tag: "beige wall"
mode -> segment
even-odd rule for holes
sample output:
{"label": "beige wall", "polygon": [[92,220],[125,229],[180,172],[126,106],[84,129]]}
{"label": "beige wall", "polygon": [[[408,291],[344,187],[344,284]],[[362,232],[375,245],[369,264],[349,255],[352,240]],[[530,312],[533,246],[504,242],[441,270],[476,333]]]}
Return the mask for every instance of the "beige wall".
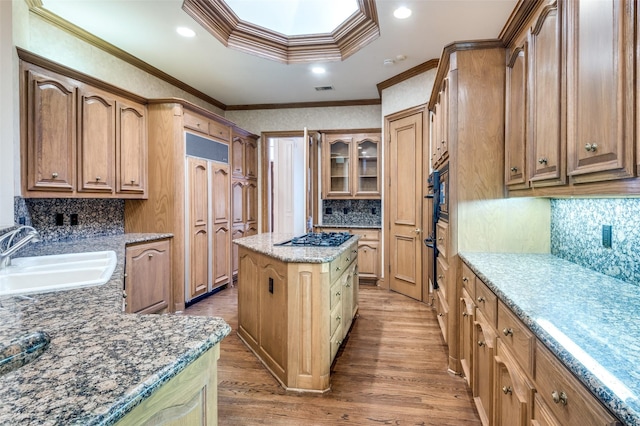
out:
{"label": "beige wall", "polygon": [[14,224],[13,206],[14,188],[14,164],[15,160],[14,141],[19,131],[14,122],[14,94],[13,88],[17,77],[14,55],[12,49],[12,2],[0,1],[0,130],[0,177],[0,228]]}
{"label": "beige wall", "polygon": [[428,103],[434,82],[437,69],[432,69],[383,90],[382,93],[382,117],[410,108]]}

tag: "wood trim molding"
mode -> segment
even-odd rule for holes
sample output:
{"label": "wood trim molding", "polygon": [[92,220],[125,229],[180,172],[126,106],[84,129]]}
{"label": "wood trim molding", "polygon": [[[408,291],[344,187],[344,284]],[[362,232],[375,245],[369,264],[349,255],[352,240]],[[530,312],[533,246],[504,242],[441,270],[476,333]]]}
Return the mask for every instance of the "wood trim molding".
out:
{"label": "wood trim molding", "polygon": [[81,82],[131,100],[143,104],[147,104],[147,99],[138,95],[120,88],[112,85],[96,78],[80,72],[18,47],[16,47],[17,54],[20,60],[24,61],[57,73]]}
{"label": "wood trim molding", "polygon": [[489,39],[486,40],[458,41],[445,46],[442,53],[430,98],[428,105],[428,110],[433,110],[436,103],[441,83],[444,79],[449,71],[450,59],[451,55],[455,52],[461,51],[500,48],[506,47],[501,39]]}
{"label": "wood trim molding", "polygon": [[508,46],[514,41],[515,37],[519,34],[531,17],[533,12],[546,0],[519,0],[518,3],[507,20],[498,38],[503,41],[504,45]]}
{"label": "wood trim molding", "polygon": [[381,99],[365,99],[363,100],[339,101],[305,102],[272,104],[258,104],[236,105],[227,105],[226,111],[249,110],[276,109],[314,108],[319,107],[331,107],[354,106],[379,105],[381,104]]}
{"label": "wood trim molding", "polygon": [[378,93],[381,97],[383,90],[397,84],[430,70],[438,67],[439,60],[436,57],[425,62],[407,70],[382,82],[378,83],[377,86]]}
{"label": "wood trim molding", "polygon": [[65,31],[79,39],[104,51],[182,90],[207,102],[223,110],[226,110],[226,105],[221,102],[168,74],[160,70],[119,48],[101,39],[44,8],[41,0],[27,0],[27,4],[30,12],[38,16],[53,25]]}
{"label": "wood trim molding", "polygon": [[382,129],[380,128],[365,128],[361,129],[339,129],[323,130],[319,130],[318,133],[329,134],[346,134],[344,133],[353,134],[360,134],[377,133],[381,133]]}
{"label": "wood trim molding", "polygon": [[375,0],[358,0],[359,10],[331,33],[294,36],[287,36],[240,19],[223,0],[184,0],[182,9],[224,45],[231,48],[264,58],[288,64],[295,63],[306,63],[320,61],[335,61],[344,60],[380,36]]}

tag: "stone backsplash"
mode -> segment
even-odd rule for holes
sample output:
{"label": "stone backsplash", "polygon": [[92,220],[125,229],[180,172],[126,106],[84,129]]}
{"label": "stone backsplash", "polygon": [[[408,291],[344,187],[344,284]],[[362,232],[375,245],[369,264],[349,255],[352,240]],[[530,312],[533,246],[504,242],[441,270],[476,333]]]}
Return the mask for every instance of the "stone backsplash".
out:
{"label": "stone backsplash", "polygon": [[322,225],[346,225],[381,226],[381,200],[323,200],[322,211]]}
{"label": "stone backsplash", "polygon": [[[116,199],[36,199],[15,197],[14,212],[17,224],[23,224],[32,226],[38,230],[43,240],[47,242],[60,241],[65,241],[89,237],[118,235],[124,233],[124,200]],[[58,213],[62,215],[62,225],[58,225],[56,221]],[[77,215],[77,224],[72,224],[72,214]]]}
{"label": "stone backsplash", "polygon": [[[551,203],[551,254],[604,274],[640,286],[640,199],[553,199]],[[603,246],[603,225],[612,225],[611,249]]]}

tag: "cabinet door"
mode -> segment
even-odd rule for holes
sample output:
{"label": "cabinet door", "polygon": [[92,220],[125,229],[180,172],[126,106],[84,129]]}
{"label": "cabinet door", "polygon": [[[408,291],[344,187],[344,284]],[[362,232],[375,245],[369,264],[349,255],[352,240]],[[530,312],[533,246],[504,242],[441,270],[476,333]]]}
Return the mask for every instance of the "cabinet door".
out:
{"label": "cabinet door", "polygon": [[529,426],[532,415],[533,400],[535,389],[531,382],[527,378],[519,366],[506,346],[498,338],[497,345],[497,351],[494,368],[495,368],[494,387],[495,401],[494,426]]}
{"label": "cabinet door", "polygon": [[493,400],[493,360],[495,352],[495,333],[491,327],[480,312],[476,308],[476,319],[474,322],[474,341],[472,357],[473,359],[473,395],[477,410],[483,425],[491,424]]}
{"label": "cabinet door", "polygon": [[567,76],[567,115],[568,173],[575,182],[590,182],[630,177],[634,175],[633,151],[634,147],[633,120],[634,81],[633,67],[634,43],[634,27],[633,10],[636,3],[630,0],[602,0],[598,1],[569,1],[566,6],[568,11]]}
{"label": "cabinet door", "polygon": [[[237,245],[232,243],[232,247],[231,251],[232,255],[232,275],[237,276],[239,264],[239,260],[238,255],[239,250]],[[233,227],[231,237],[232,241],[238,238],[241,238],[245,236],[245,228],[241,225],[242,226]]]}
{"label": "cabinet door", "polygon": [[[562,49],[561,16],[555,1],[543,9],[529,35],[529,99],[531,123],[529,127],[529,138],[531,150],[529,157],[530,180],[533,186],[552,185],[562,184],[566,182],[565,161],[565,142],[562,136],[561,85],[562,78],[561,55]],[[563,5],[563,1],[558,4]]]}
{"label": "cabinet door", "polygon": [[473,388],[473,327],[475,308],[472,297],[469,294],[463,287],[460,302],[461,321],[460,326],[460,358],[463,374],[466,381],[470,388]]}
{"label": "cabinet door", "polygon": [[377,279],[379,274],[378,270],[379,258],[379,250],[378,252],[379,242],[375,241],[376,242],[359,242],[358,247],[358,261],[359,275],[361,279]]}
{"label": "cabinet door", "polygon": [[259,287],[259,324],[260,348],[263,354],[262,359],[268,359],[275,364],[275,373],[281,377],[286,370],[288,329],[287,324],[287,309],[283,309],[287,304],[287,285],[286,272],[281,268],[281,264],[272,263],[271,258],[265,258],[264,263],[260,264],[260,277],[258,283],[247,283]]}
{"label": "cabinet door", "polygon": [[354,196],[363,198],[372,199],[380,197],[380,163],[379,159],[380,143],[380,135],[364,135],[356,140],[354,156],[355,174],[355,189]]}
{"label": "cabinet door", "polygon": [[440,128],[439,135],[439,139],[437,142],[437,147],[439,162],[440,163],[448,156],[449,140],[449,91],[450,80],[446,77],[443,81],[440,96],[440,102],[441,108],[440,115],[441,117],[439,123]]}
{"label": "cabinet door", "polygon": [[78,125],[78,191],[110,193],[114,191],[115,185],[114,181],[116,114],[116,102],[114,97],[104,92],[92,89],[87,89],[81,94]]}
{"label": "cabinet door", "polygon": [[171,286],[171,263],[170,240],[154,242],[126,247],[126,260],[125,291],[127,295],[126,304],[126,311],[130,313],[153,313],[165,310],[169,305],[169,297]]}
{"label": "cabinet door", "polygon": [[27,139],[26,154],[23,159],[26,163],[26,190],[32,190],[61,191],[70,192],[75,189],[75,182],[76,112],[76,96],[77,88],[69,79],[53,74],[49,75],[32,70],[28,70],[25,77],[26,97],[23,101],[22,121],[27,124]]}
{"label": "cabinet door", "polygon": [[232,200],[232,209],[231,216],[233,225],[244,224],[244,213],[243,209],[244,201],[243,202],[244,194],[244,183],[241,181],[234,181],[232,184],[232,192],[231,196]]}
{"label": "cabinet door", "polygon": [[229,227],[226,225],[216,225],[213,234],[213,245],[214,255],[213,264],[214,268],[213,273],[213,288],[216,288],[228,283],[230,280],[229,267],[230,269],[230,232]]}
{"label": "cabinet door", "polygon": [[258,203],[257,182],[252,180],[251,180],[246,183],[244,188],[245,196],[245,220],[247,224],[252,223],[257,223],[258,219]]}
{"label": "cabinet door", "polygon": [[505,139],[505,184],[511,188],[528,186],[525,166],[526,138],[526,101],[527,43],[521,43],[508,52],[506,76]]}
{"label": "cabinet door", "polygon": [[351,195],[351,148],[352,138],[345,136],[331,136],[326,139],[323,145],[323,160],[324,164],[323,193],[323,198],[349,198]]}
{"label": "cabinet door", "polygon": [[245,141],[245,148],[244,152],[245,158],[245,174],[246,178],[251,179],[257,179],[258,175],[258,162],[257,141],[252,138],[247,138]]}
{"label": "cabinet door", "polygon": [[238,136],[234,136],[232,141],[231,150],[232,158],[231,162],[232,176],[242,178],[245,176],[244,162],[245,164],[244,151],[245,140]]}
{"label": "cabinet door", "polygon": [[344,271],[342,283],[342,326],[343,338],[348,334],[353,320],[354,296],[354,288],[357,283],[355,279],[356,265],[352,264],[347,271]]}
{"label": "cabinet door", "polygon": [[259,285],[261,271],[258,264],[258,255],[245,249],[239,250],[239,264],[242,265],[239,269],[238,282],[238,316],[239,332],[251,347],[256,350],[260,339],[258,326],[259,322],[259,304],[261,287]]}
{"label": "cabinet door", "polygon": [[146,106],[129,102],[117,101],[117,126],[118,132],[116,144],[116,168],[117,192],[123,193],[146,194],[147,169],[147,144],[146,121]]}
{"label": "cabinet door", "polygon": [[198,296],[207,292],[209,280],[209,243],[208,200],[208,169],[207,160],[188,157],[187,163],[189,178],[189,242],[190,294],[191,298]]}
{"label": "cabinet door", "polygon": [[212,202],[212,216],[214,224],[229,224],[230,208],[230,181],[229,166],[224,164],[216,163],[211,162],[212,172],[212,194],[211,198]]}

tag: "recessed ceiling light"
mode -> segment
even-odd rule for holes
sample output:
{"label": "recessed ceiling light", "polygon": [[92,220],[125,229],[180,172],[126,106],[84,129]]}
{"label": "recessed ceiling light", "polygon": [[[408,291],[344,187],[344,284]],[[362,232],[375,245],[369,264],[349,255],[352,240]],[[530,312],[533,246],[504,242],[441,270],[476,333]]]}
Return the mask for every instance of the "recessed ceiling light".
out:
{"label": "recessed ceiling light", "polygon": [[189,28],[185,27],[177,27],[176,30],[176,32],[180,35],[184,37],[193,37],[195,36],[195,32]]}
{"label": "recessed ceiling light", "polygon": [[394,11],[394,16],[399,19],[405,19],[411,16],[412,12],[410,9],[404,6],[401,6]]}
{"label": "recessed ceiling light", "polygon": [[324,74],[326,72],[325,68],[316,66],[317,67],[312,67],[311,71],[315,74]]}

